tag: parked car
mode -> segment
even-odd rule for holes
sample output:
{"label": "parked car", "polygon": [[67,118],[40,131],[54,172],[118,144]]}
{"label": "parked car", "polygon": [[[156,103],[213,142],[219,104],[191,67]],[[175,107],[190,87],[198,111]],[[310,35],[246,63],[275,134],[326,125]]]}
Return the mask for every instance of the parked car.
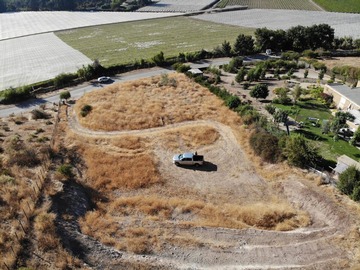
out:
{"label": "parked car", "polygon": [[197,152],[193,153],[187,152],[189,153],[178,154],[173,157],[173,163],[178,166],[179,165],[193,165],[198,166],[203,165],[204,161],[204,156],[202,155],[197,155]]}
{"label": "parked car", "polygon": [[108,82],[110,79],[110,77],[102,76],[98,78],[97,81],[101,83],[106,82]]}

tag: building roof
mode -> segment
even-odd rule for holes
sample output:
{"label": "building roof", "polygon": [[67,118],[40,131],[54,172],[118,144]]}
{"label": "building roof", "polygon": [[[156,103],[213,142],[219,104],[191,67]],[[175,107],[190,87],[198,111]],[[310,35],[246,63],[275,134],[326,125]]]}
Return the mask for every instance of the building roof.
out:
{"label": "building roof", "polygon": [[345,155],[343,155],[337,158],[337,164],[334,170],[336,173],[340,174],[345,171],[348,167],[353,166],[360,170],[360,163],[356,161]]}
{"label": "building roof", "polygon": [[342,84],[338,84],[334,83],[335,84],[328,84],[328,86],[341,95],[345,97],[351,101],[352,103],[357,104],[360,108],[360,87],[352,88],[346,85]]}

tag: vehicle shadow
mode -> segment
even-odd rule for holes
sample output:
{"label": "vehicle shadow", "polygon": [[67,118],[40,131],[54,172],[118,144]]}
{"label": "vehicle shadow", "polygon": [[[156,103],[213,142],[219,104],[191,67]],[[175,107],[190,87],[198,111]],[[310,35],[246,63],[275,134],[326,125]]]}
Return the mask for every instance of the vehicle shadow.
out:
{"label": "vehicle shadow", "polygon": [[217,171],[217,165],[212,163],[208,161],[204,161],[203,165],[201,166],[194,166],[178,165],[178,167],[179,167],[190,170],[202,171],[209,172],[213,171]]}

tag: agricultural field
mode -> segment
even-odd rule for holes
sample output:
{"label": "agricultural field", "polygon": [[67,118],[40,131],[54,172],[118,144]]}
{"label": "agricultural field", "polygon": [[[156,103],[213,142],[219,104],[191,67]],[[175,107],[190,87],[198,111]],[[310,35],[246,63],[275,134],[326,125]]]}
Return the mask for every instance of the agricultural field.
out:
{"label": "agricultural field", "polygon": [[184,0],[180,1],[174,0],[161,0],[153,4],[146,6],[142,8],[138,9],[138,11],[153,12],[185,12],[198,11],[210,6],[218,1],[214,0],[199,0],[195,1],[191,0]]}
{"label": "agricultural field", "polygon": [[164,51],[165,57],[172,56],[176,56],[181,52],[190,52],[205,49],[211,50],[226,40],[232,43],[240,33],[248,34],[252,34],[254,30],[237,26],[226,25],[199,20],[195,20],[187,17],[175,17],[171,18],[158,19],[136,22],[108,25],[70,30],[56,33],[58,37],[75,49],[81,52],[91,59],[98,59],[103,66],[110,66],[112,65],[131,62],[135,60],[150,59],[161,51]]}
{"label": "agricultural field", "polygon": [[343,12],[356,13],[360,13],[360,1],[356,0],[341,0],[343,1],[335,0],[314,0],[315,4],[316,3],[325,9],[325,10],[335,12]]}
{"label": "agricultural field", "polygon": [[251,9],[279,9],[302,10],[311,10],[316,11],[323,10],[315,4],[310,0],[301,0],[303,1],[293,0],[282,1],[276,0],[269,0],[263,1],[265,0],[221,0],[215,7],[223,8],[227,6],[231,6],[236,5],[246,6]]}
{"label": "agricultural field", "polygon": [[205,14],[194,16],[194,18],[213,22],[240,26],[244,27],[257,28],[266,27],[274,30],[279,29],[283,29],[285,30],[297,25],[310,26],[316,24],[323,24],[321,23],[329,24],[335,31],[335,36],[339,37],[350,36],[355,39],[360,38],[360,14],[335,13],[319,11],[281,10],[247,9],[249,10],[234,11],[226,12],[226,15],[221,13]]}
{"label": "agricultural field", "polygon": [[66,73],[75,72],[84,65],[92,63],[92,60],[63,42],[53,33],[40,34],[0,41],[0,51],[5,53],[0,53],[0,89],[6,89],[10,87],[16,87],[47,80],[55,77],[61,73]]}
{"label": "agricultural field", "polygon": [[90,26],[132,21],[143,20],[154,18],[159,18],[178,15],[175,13],[167,13],[121,12],[67,12],[63,11],[55,12],[48,12],[44,11],[42,12],[26,12],[4,13],[0,13],[0,40],[48,32]]}

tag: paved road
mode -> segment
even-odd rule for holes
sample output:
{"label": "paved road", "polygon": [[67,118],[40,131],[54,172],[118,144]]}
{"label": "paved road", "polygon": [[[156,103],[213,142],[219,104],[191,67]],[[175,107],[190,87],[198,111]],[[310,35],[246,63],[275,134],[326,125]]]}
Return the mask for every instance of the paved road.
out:
{"label": "paved road", "polygon": [[[59,91],[48,97],[32,99],[15,105],[9,106],[5,106],[0,109],[0,117],[6,117],[12,114],[17,114],[33,110],[42,104],[51,103],[56,103],[60,101]],[[154,68],[134,71],[115,76],[111,78],[113,83],[134,80],[174,72],[173,70],[162,68],[158,67]],[[71,93],[71,97],[75,99],[79,98],[86,93],[101,88],[109,84],[104,84],[91,82],[87,82],[83,84],[75,87],[62,89],[63,91],[67,90]]]}
{"label": "paved road", "polygon": [[[18,114],[30,111],[36,108],[42,104],[52,103],[56,103],[60,100],[59,91],[50,96],[33,99],[15,105],[9,106],[4,106],[0,107],[0,117],[6,117],[12,114]],[[140,79],[168,73],[175,72],[173,70],[159,67],[153,67],[155,68],[137,70],[126,73],[120,74],[111,78],[113,83]],[[101,88],[109,84],[102,84],[95,82],[87,82],[83,84],[75,87],[62,89],[63,91],[67,90],[71,93],[71,97],[75,99],[79,98],[86,93]],[[230,58],[217,58],[219,59],[204,60],[194,63],[190,63],[191,68],[205,68],[209,66],[217,66],[225,64],[229,62]],[[264,60],[267,56],[257,55],[258,56],[246,57],[244,58],[244,62],[251,61],[257,61]]]}

